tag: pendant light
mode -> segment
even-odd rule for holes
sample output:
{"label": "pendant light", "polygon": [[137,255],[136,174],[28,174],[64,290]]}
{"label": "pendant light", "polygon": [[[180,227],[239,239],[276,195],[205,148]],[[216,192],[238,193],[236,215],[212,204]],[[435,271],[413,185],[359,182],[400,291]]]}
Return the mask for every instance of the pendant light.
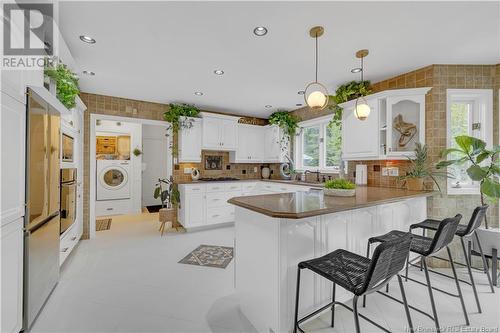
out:
{"label": "pendant light", "polygon": [[304,98],[306,103],[311,109],[316,110],[321,110],[325,108],[328,104],[329,100],[328,92],[325,86],[318,82],[318,38],[323,35],[325,29],[321,26],[317,26],[310,29],[310,36],[315,39],[315,81],[308,84],[305,89]]}
{"label": "pendant light", "polygon": [[[369,115],[371,110],[366,100],[363,96],[359,96],[356,100],[355,104],[354,113],[357,119],[363,121],[367,119]],[[360,69],[361,77],[361,82],[363,82],[364,78],[364,65],[363,60],[369,53],[368,49],[364,49],[356,52],[356,57],[360,59],[361,59],[361,71]]]}

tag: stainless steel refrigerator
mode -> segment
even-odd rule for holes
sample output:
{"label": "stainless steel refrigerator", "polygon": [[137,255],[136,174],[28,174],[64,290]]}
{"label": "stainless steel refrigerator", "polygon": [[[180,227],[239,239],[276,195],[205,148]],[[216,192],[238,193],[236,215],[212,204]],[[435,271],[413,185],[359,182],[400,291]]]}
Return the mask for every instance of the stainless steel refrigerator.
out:
{"label": "stainless steel refrigerator", "polygon": [[25,246],[24,261],[24,329],[28,331],[56,285],[59,279],[60,193],[60,114],[32,90],[28,89],[27,117],[26,182]]}

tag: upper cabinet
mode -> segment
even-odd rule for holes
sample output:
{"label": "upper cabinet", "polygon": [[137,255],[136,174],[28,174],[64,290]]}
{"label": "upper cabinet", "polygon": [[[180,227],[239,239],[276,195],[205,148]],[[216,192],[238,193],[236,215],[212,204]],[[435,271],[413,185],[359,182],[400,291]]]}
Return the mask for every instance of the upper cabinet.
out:
{"label": "upper cabinet", "polygon": [[184,128],[179,131],[178,141],[178,153],[179,163],[185,163],[189,162],[194,163],[201,163],[202,137],[202,118],[191,118],[192,126],[189,128]]}
{"label": "upper cabinet", "polygon": [[202,113],[203,122],[202,123],[202,148],[207,150],[230,151],[236,149],[237,141],[237,128],[239,117],[228,116],[215,114]]}
{"label": "upper cabinet", "polygon": [[431,88],[424,88],[388,90],[365,97],[371,109],[369,117],[363,121],[357,119],[354,115],[354,107],[355,101],[351,101],[341,104],[344,110],[342,120],[342,156],[344,160],[404,159],[408,157],[414,157],[415,142],[425,143],[425,96]]}
{"label": "upper cabinet", "polygon": [[265,142],[264,131],[265,127],[245,124],[238,124],[237,129],[237,146],[235,151],[230,152],[230,163],[261,163],[264,159],[264,150]]}

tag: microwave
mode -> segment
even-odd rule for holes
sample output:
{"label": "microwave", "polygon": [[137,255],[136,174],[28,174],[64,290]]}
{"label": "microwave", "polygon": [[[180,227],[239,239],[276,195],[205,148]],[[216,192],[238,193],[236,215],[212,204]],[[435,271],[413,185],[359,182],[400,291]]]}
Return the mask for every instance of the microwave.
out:
{"label": "microwave", "polygon": [[62,147],[61,151],[62,157],[62,162],[74,162],[74,138],[71,136],[63,132],[62,137]]}

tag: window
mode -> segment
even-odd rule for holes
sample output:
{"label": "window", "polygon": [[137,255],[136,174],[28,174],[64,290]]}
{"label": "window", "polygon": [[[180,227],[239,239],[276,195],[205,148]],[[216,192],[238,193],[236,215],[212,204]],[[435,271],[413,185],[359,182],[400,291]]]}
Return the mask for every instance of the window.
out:
{"label": "window", "polygon": [[[492,91],[487,89],[447,89],[447,146],[455,148],[457,146],[454,138],[459,135],[466,135],[478,138],[486,142],[488,147],[492,145]],[[448,194],[479,194],[479,183],[471,180],[465,170],[470,166],[470,162],[459,166],[455,165],[448,167],[448,170],[455,178],[448,179]],[[447,158],[452,159],[460,158],[455,154],[450,154]]]}
{"label": "window", "polygon": [[295,161],[297,161],[297,169],[302,170],[318,170],[326,172],[338,172],[341,164],[341,131],[339,126],[329,125],[332,116],[327,116],[300,123],[301,130],[295,141]]}

